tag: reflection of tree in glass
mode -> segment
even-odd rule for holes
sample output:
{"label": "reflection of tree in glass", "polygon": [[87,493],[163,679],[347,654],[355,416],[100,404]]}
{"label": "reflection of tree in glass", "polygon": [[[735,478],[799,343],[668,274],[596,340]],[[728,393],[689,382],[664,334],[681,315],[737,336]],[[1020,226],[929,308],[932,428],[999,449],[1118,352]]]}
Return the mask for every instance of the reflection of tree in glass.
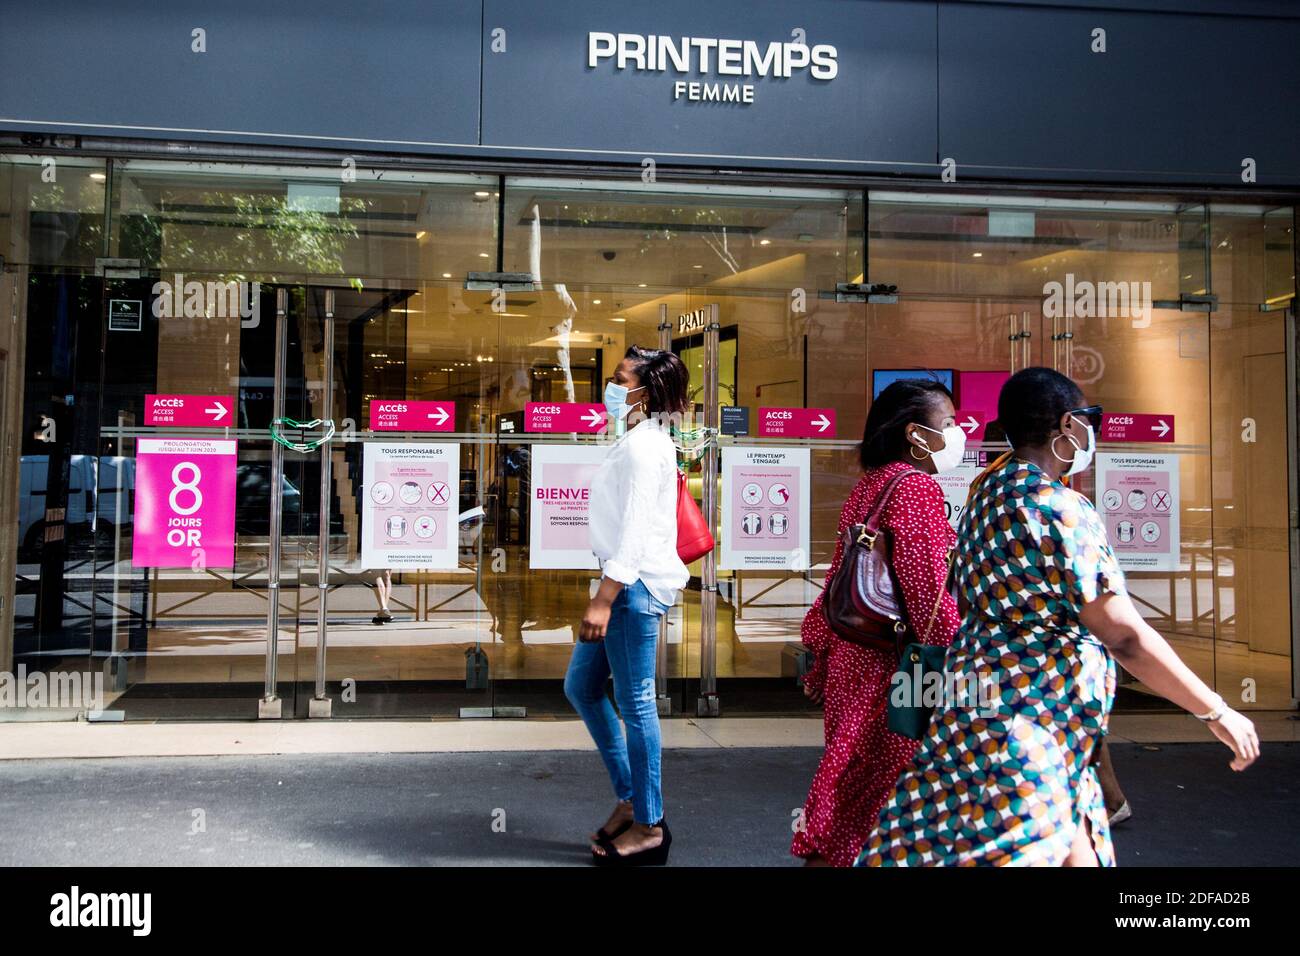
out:
{"label": "reflection of tree in glass", "polygon": [[103,240],[102,189],[97,197],[90,195],[86,186],[79,190],[80,195],[72,197],[60,182],[35,184],[28,196],[31,262],[45,264],[89,264],[102,254]]}
{"label": "reflection of tree in glass", "polygon": [[250,276],[266,277],[275,271],[335,275],[345,272],[344,256],[348,241],[359,239],[359,232],[351,217],[367,212],[369,204],[364,198],[340,197],[338,213],[291,207],[286,195],[164,189],[153,197],[151,207],[122,216],[122,255],[141,259],[143,265],[172,270],[190,269],[222,273],[227,280],[247,281]]}

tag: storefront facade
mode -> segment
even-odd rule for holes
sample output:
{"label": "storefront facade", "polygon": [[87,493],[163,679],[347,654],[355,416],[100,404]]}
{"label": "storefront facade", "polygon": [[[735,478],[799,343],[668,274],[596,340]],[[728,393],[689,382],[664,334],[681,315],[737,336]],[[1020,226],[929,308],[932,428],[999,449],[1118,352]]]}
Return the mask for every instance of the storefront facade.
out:
{"label": "storefront facade", "polygon": [[[996,386],[1016,368],[1046,364],[1069,374],[1116,419],[1082,488],[1106,508],[1141,611],[1205,680],[1245,708],[1291,709],[1297,698],[1296,207],[1300,200],[1300,133],[1288,119],[1300,92],[1290,69],[1300,21],[1285,4],[1171,4],[847,2],[663,5],[634,16],[594,3],[394,3],[363,13],[339,2],[215,12],[186,0],[145,21],[50,4],[8,19],[0,45],[1,588],[0,671],[105,676],[106,707],[131,719],[567,714],[560,683],[594,573],[552,534],[566,524],[559,495],[606,442],[573,423],[553,432],[535,418],[561,403],[595,403],[628,344],[669,345],[691,364],[697,426],[720,426],[711,453],[685,454],[695,493],[717,497],[720,552],[697,566],[662,635],[660,696],[663,713],[801,713],[799,623],[822,583],[872,395],[895,376],[937,374],[953,387],[974,455],[997,453]],[[725,471],[747,449],[781,461],[794,508],[774,511]],[[392,565],[392,624],[374,625],[376,569]],[[440,558],[394,557],[380,546],[420,531]],[[790,543],[756,558],[742,545],[751,504],[755,527]],[[766,426],[766,409],[813,425],[777,436]],[[406,475],[424,512],[398,513]],[[52,56],[82,65],[49,79]],[[1124,705],[1148,699],[1129,682]]]}

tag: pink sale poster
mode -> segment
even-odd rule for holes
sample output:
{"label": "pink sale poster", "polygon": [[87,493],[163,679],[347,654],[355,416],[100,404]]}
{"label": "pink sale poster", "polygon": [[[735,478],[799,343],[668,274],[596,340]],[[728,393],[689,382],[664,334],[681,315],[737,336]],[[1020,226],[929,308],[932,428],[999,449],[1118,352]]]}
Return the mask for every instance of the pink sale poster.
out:
{"label": "pink sale poster", "polygon": [[237,441],[178,438],[140,438],[137,443],[135,507],[132,559],[134,567],[183,568],[234,568]]}
{"label": "pink sale poster", "polygon": [[451,569],[457,567],[459,538],[457,522],[459,514],[458,482],[460,457],[458,444],[388,443],[367,442],[364,447],[362,501],[362,566],[371,569]]}
{"label": "pink sale poster", "polygon": [[529,567],[533,569],[598,569],[598,563],[591,549],[588,528],[589,501],[588,496],[592,478],[607,454],[609,446],[602,444],[574,445],[536,444],[530,448],[531,484],[529,499],[529,524],[530,532]]}

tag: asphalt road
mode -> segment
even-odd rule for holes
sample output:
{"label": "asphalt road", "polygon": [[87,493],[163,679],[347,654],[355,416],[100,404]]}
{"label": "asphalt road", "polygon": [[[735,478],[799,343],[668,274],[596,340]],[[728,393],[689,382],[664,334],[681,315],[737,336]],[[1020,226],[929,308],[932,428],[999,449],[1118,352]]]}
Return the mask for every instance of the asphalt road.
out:
{"label": "asphalt road", "polygon": [[[545,752],[501,754],[336,755],[23,761],[0,761],[0,865],[585,865],[589,858],[583,836],[603,821],[613,803],[599,758],[595,753]],[[1295,865],[1300,859],[1300,744],[1269,743],[1260,763],[1243,775],[1227,769],[1227,751],[1216,744],[1112,745],[1117,772],[1135,813],[1115,834],[1121,865]],[[673,865],[798,865],[788,853],[792,815],[801,805],[821,751],[798,749],[669,750],[664,756],[666,816],[674,832]]]}

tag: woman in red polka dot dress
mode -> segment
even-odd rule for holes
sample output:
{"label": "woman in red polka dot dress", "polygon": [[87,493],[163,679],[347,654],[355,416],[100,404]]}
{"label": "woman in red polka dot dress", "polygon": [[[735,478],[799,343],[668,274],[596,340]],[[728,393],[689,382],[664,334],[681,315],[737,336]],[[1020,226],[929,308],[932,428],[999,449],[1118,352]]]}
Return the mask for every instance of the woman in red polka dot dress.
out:
{"label": "woman in red polka dot dress", "polygon": [[[846,501],[839,523],[839,538],[826,579],[828,583],[841,565],[844,529],[863,521],[892,477],[902,474],[882,515],[882,526],[892,534],[893,566],[909,621],[924,643],[949,646],[960,623],[956,604],[944,590],[949,551],[956,539],[946,519],[943,492],[931,476],[959,464],[964,450],[964,433],[955,423],[955,411],[950,393],[941,383],[927,380],[902,380],[890,385],[872,402],[859,455],[865,472]],[[888,731],[886,709],[891,677],[899,664],[894,653],[859,646],[834,636],[823,613],[824,588],[802,622],[802,642],[815,654],[815,664],[804,678],[805,695],[824,704],[825,752],[812,783],[790,851],[813,865],[851,866],[876,823],[880,811],[902,771],[914,754],[919,742]],[[934,622],[929,634],[924,633],[933,614]]]}

